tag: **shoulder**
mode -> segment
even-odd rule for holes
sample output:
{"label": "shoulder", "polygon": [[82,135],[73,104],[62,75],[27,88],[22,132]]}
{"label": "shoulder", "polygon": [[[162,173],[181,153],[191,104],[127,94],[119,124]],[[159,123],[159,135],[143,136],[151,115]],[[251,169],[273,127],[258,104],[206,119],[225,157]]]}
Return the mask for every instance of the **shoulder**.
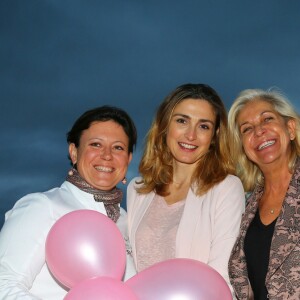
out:
{"label": "shoulder", "polygon": [[20,199],[16,202],[12,209],[5,214],[5,223],[4,225],[8,228],[13,228],[10,226],[15,226],[23,229],[30,224],[38,224],[39,230],[42,230],[42,228],[47,228],[51,223],[53,219],[53,207],[51,202],[45,193],[32,193],[26,195]]}
{"label": "shoulder", "polygon": [[142,178],[140,177],[134,177],[129,183],[127,189],[127,198],[126,196],[127,201],[127,205],[129,204],[130,206],[130,202],[132,202],[138,195],[137,189],[140,185],[141,187],[141,182],[140,184]]}
{"label": "shoulder", "polygon": [[47,196],[47,192],[38,192],[34,193],[31,193],[24,196],[16,202],[14,206],[13,205],[13,210],[16,209],[20,209],[37,208],[41,208],[45,206],[50,204],[49,197]]}
{"label": "shoulder", "polygon": [[221,182],[229,183],[237,185],[242,185],[242,183],[239,177],[238,177],[234,175],[228,174],[230,175],[227,175],[225,179]]}
{"label": "shoulder", "polygon": [[17,201],[11,210],[7,212],[6,217],[8,217],[15,213],[19,214],[26,213],[26,214],[38,212],[38,214],[43,215],[47,215],[52,214],[54,206],[58,203],[61,204],[61,199],[64,198],[64,193],[68,192],[64,184],[60,187],[56,187],[44,192],[40,192],[32,193],[26,195]]}
{"label": "shoulder", "polygon": [[141,184],[142,186],[142,177],[138,176],[139,177],[134,177],[134,178],[130,180],[129,185],[136,187],[140,186]]}
{"label": "shoulder", "polygon": [[236,176],[232,175],[228,175],[225,179],[214,187],[212,189],[212,197],[217,204],[217,206],[222,205],[220,206],[238,207],[243,210],[244,210],[245,204],[245,194],[243,186],[240,179]]}
{"label": "shoulder", "polygon": [[142,178],[140,177],[134,177],[129,183],[127,188],[127,192],[130,193],[136,193],[136,189],[142,185]]}
{"label": "shoulder", "polygon": [[221,183],[216,184],[214,188],[221,191],[234,190],[244,193],[244,191],[243,186],[241,181],[237,176],[233,175],[227,175],[225,179],[220,182]]}
{"label": "shoulder", "polygon": [[127,191],[127,195],[126,199],[127,203],[127,212],[130,213],[134,210],[138,210],[142,207],[146,206],[150,203],[153,198],[155,194],[154,192],[146,193],[138,193],[137,188],[141,186],[143,183],[141,182],[142,178],[140,177],[136,177],[131,180],[131,181],[128,186]]}

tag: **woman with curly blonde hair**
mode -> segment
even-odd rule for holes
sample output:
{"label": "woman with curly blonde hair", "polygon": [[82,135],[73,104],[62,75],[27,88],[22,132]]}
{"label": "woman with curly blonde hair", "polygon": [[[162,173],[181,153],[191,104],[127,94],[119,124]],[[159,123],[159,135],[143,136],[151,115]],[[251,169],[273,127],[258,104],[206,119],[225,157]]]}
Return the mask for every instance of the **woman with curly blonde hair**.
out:
{"label": "woman with curly blonde hair", "polygon": [[246,210],[241,223],[240,233],[232,252],[229,264],[230,279],[238,299],[270,299],[274,300],[285,299],[300,299],[300,267],[299,263],[300,251],[299,239],[300,229],[299,217],[300,205],[300,121],[299,116],[285,96],[274,90],[267,91],[256,89],[242,91],[233,104],[229,112],[229,126],[231,134],[231,147],[237,170],[237,174],[242,180],[245,190],[251,194],[247,201]]}
{"label": "woman with curly blonde hair", "polygon": [[148,134],[144,153],[139,168],[141,177],[133,179],[128,187],[127,200],[129,235],[136,267],[140,271],[158,262],[171,258],[192,258],[208,264],[217,270],[229,283],[227,267],[229,256],[238,232],[241,216],[244,210],[244,192],[240,180],[235,176],[228,143],[227,128],[227,115],[226,110],[220,98],[214,89],[204,84],[185,84],[178,87],[166,97],[159,107],[155,118]]}

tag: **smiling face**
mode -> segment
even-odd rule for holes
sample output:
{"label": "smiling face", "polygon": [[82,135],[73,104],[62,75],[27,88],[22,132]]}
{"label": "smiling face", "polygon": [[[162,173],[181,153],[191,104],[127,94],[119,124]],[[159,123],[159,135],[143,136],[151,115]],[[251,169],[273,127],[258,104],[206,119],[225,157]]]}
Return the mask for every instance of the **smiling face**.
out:
{"label": "smiling face", "polygon": [[285,121],[283,117],[278,114],[270,103],[259,99],[257,99],[246,104],[239,113],[237,120],[244,150],[248,158],[256,164],[262,169],[266,166],[273,163],[287,163],[288,161],[291,148],[290,141],[295,138],[295,123],[293,120]]}
{"label": "smiling face", "polygon": [[87,181],[92,187],[102,190],[111,190],[124,178],[130,161],[132,157],[132,153],[128,153],[128,147],[129,141],[128,137],[120,125],[113,121],[107,121],[103,122],[93,122],[90,127],[82,132],[78,149],[72,142],[69,146],[69,153],[73,164],[77,164],[77,169],[81,177]]}
{"label": "smiling face", "polygon": [[189,164],[195,166],[201,157],[208,152],[215,130],[216,116],[212,106],[206,100],[192,99],[186,99],[177,104],[173,111],[167,133],[166,140],[168,146],[173,157],[174,163],[178,163]]}

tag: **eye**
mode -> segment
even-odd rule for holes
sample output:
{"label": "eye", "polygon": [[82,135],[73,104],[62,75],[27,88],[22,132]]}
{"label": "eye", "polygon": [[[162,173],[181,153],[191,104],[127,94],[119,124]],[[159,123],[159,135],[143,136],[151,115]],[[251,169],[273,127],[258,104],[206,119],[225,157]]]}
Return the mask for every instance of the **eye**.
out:
{"label": "eye", "polygon": [[241,128],[241,133],[244,134],[249,133],[252,129],[252,127],[250,126],[246,126]]}
{"label": "eye", "polygon": [[114,145],[114,149],[118,151],[123,151],[126,149],[124,147],[120,145],[116,145],[115,147]]}
{"label": "eye", "polygon": [[187,121],[183,118],[179,118],[175,120],[177,121],[176,122],[181,124],[185,124],[186,122]]}
{"label": "eye", "polygon": [[208,130],[210,129],[210,126],[206,124],[200,124],[200,126],[199,126],[201,129]]}
{"label": "eye", "polygon": [[99,142],[94,142],[90,144],[93,148],[94,147],[98,148],[102,146]]}
{"label": "eye", "polygon": [[265,123],[269,122],[274,119],[272,116],[267,116],[269,117],[265,117],[264,120]]}

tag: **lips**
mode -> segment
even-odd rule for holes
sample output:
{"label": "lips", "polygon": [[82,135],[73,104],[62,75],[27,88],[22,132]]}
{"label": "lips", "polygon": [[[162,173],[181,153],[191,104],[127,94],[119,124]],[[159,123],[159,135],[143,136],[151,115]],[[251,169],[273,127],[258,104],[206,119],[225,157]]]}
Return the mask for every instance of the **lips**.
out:
{"label": "lips", "polygon": [[182,148],[190,150],[194,150],[195,149],[199,147],[197,146],[185,143],[178,143]]}
{"label": "lips", "polygon": [[107,167],[103,166],[95,166],[95,168],[98,172],[99,171],[107,173],[112,173],[114,170],[114,168]]}
{"label": "lips", "polygon": [[256,148],[260,151],[268,147],[273,145],[274,143],[275,145],[275,140],[270,140],[266,141],[261,144]]}

